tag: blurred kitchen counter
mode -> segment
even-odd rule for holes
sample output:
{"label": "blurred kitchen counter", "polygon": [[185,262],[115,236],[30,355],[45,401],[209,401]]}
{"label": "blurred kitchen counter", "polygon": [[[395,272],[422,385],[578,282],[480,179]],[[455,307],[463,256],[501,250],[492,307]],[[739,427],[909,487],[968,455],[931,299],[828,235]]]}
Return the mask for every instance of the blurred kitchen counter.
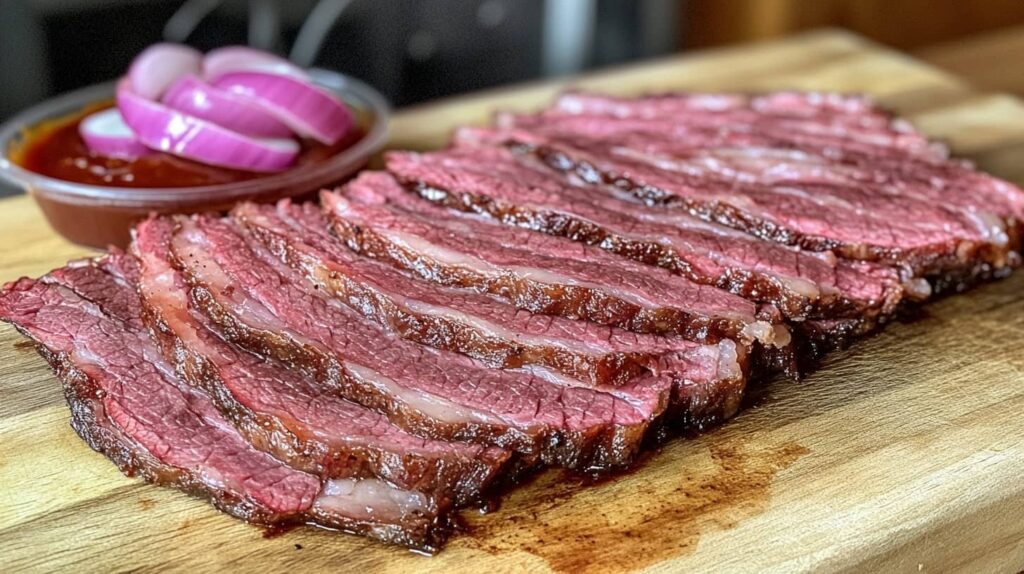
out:
{"label": "blurred kitchen counter", "polygon": [[986,91],[1008,92],[1024,96],[1024,43],[1024,25],[982,34],[974,35],[964,39],[942,43],[918,50],[914,55],[923,60],[965,79],[976,87]]}

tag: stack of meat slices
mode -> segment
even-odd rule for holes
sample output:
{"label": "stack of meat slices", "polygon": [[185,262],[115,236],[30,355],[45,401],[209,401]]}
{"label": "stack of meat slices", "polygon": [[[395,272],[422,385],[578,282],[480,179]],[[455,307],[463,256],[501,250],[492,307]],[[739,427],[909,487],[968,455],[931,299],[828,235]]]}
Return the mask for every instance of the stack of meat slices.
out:
{"label": "stack of meat slices", "polygon": [[449,149],[430,153],[392,152],[385,172],[367,172],[315,204],[238,205],[229,215],[155,218],[138,225],[130,253],[115,252],[8,285],[0,295],[0,316],[31,338],[63,382],[77,433],[126,472],[204,497],[226,512],[257,524],[308,522],[432,552],[444,543],[458,508],[481,504],[524,473],[549,465],[597,473],[628,466],[649,442],[683,429],[703,429],[736,413],[748,380],[798,368],[802,360],[882,325],[905,305],[1007,273],[1018,262],[1024,192],[948,157],[945,149],[858,97],[781,92],[767,95],[672,95],[629,100],[570,93],[538,115],[502,115],[493,129],[462,129]]}

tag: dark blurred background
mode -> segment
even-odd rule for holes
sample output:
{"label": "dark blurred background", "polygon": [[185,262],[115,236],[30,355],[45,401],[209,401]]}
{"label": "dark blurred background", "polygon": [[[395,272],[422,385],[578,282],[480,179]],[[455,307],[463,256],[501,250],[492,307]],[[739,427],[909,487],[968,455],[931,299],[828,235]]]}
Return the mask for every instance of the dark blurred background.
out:
{"label": "dark blurred background", "polygon": [[[371,82],[400,106],[445,95],[539,77],[574,73],[587,69],[686,50],[777,37],[820,26],[843,26],[903,50],[921,50],[975,34],[1024,23],[1024,0],[1005,0],[471,0],[0,0],[0,118],[50,95],[121,75],[134,55],[148,44],[165,39],[185,42],[202,49],[231,44],[249,44],[290,56],[302,62],[348,72]],[[1007,75],[1024,74],[1024,66],[1007,61]]]}
{"label": "dark blurred background", "polygon": [[[683,51],[780,37],[823,26],[846,28],[950,69],[987,88],[1024,93],[1024,0],[355,0],[0,0],[0,120],[54,94],[121,75],[134,55],[150,43],[165,40],[185,42],[203,50],[230,44],[248,44],[289,56],[301,64],[337,69],[364,79],[385,93],[399,107],[446,95],[537,78],[577,73],[585,70]],[[1005,61],[1005,66],[992,66],[993,59]]]}
{"label": "dark blurred background", "polygon": [[302,63],[348,72],[373,84],[399,106],[450,94],[673,52],[679,47],[680,3],[673,0],[610,1],[606,0],[201,0],[0,0],[0,76],[5,80],[0,96],[0,118],[46,96],[121,75],[136,52],[159,40],[182,41],[203,50],[230,44],[248,44],[289,56]]}

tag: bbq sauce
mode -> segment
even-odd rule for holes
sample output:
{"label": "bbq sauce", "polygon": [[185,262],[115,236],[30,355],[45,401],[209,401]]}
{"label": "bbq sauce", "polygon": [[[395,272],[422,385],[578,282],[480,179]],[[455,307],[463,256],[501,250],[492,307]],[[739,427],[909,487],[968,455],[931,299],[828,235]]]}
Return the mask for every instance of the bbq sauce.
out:
{"label": "bbq sauce", "polygon": [[[23,168],[52,178],[83,184],[128,188],[158,188],[189,187],[235,183],[252,180],[274,174],[238,170],[208,165],[159,152],[131,160],[106,157],[91,152],[79,134],[79,124],[87,115],[112,106],[110,102],[91,106],[77,114],[43,123],[28,130],[24,142],[11,152],[11,159]],[[365,135],[360,129],[353,129],[337,143],[328,146],[307,138],[300,142],[301,150],[292,170],[322,162],[357,143]]]}
{"label": "bbq sauce", "polygon": [[[284,197],[300,200],[312,198],[321,187],[339,183],[353,168],[343,168],[336,181],[326,180],[321,176],[316,184],[301,183],[297,190],[294,183],[262,190],[258,196],[244,197],[212,194],[173,200],[161,196],[161,189],[194,187],[248,182],[277,174],[251,172],[206,165],[159,152],[134,160],[107,158],[90,152],[79,134],[79,124],[87,115],[113,106],[110,100],[91,104],[74,114],[41,122],[24,130],[21,137],[6,152],[13,163],[27,170],[55,179],[75,183],[138,191],[138,195],[127,201],[85,200],[73,195],[48,193],[45,189],[28,188],[51,226],[64,237],[77,244],[103,249],[112,246],[124,248],[129,243],[131,227],[153,212],[176,213],[225,212],[242,198],[268,202]],[[301,141],[301,151],[291,171],[320,164],[359,142],[366,134],[371,119],[353,109],[360,121],[339,143],[329,146],[309,140]]]}

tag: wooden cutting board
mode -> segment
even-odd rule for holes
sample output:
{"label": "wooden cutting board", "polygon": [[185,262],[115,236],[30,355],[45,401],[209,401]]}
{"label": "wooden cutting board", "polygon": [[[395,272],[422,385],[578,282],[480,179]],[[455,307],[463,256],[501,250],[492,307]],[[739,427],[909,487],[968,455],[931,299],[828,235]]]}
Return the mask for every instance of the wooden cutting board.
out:
{"label": "wooden cutting board", "polygon": [[[0,328],[0,569],[10,571],[210,570],[215,568],[291,572],[310,569],[349,572],[406,571],[543,572],[843,570],[890,571],[1017,571],[1024,564],[1024,298],[1024,273],[929,306],[915,322],[899,324],[832,357],[803,383],[775,381],[734,421],[697,439],[673,441],[631,473],[591,486],[552,470],[509,496],[499,511],[485,516],[467,513],[467,534],[456,536],[440,556],[428,558],[343,535],[301,528],[272,538],[179,493],[126,478],[73,434],[57,380],[9,327]],[[545,83],[463,97],[404,111],[394,120],[393,147],[432,148],[443,144],[454,124],[484,121],[495,108],[534,109],[568,85],[625,95],[672,89],[717,90],[817,89],[870,92],[990,172],[1024,183],[1024,104],[1010,97],[975,93],[961,81],[842,32],[819,32],[787,41],[680,57],[558,83]],[[51,233],[28,198],[0,201],[0,280],[43,273],[84,252]]]}

